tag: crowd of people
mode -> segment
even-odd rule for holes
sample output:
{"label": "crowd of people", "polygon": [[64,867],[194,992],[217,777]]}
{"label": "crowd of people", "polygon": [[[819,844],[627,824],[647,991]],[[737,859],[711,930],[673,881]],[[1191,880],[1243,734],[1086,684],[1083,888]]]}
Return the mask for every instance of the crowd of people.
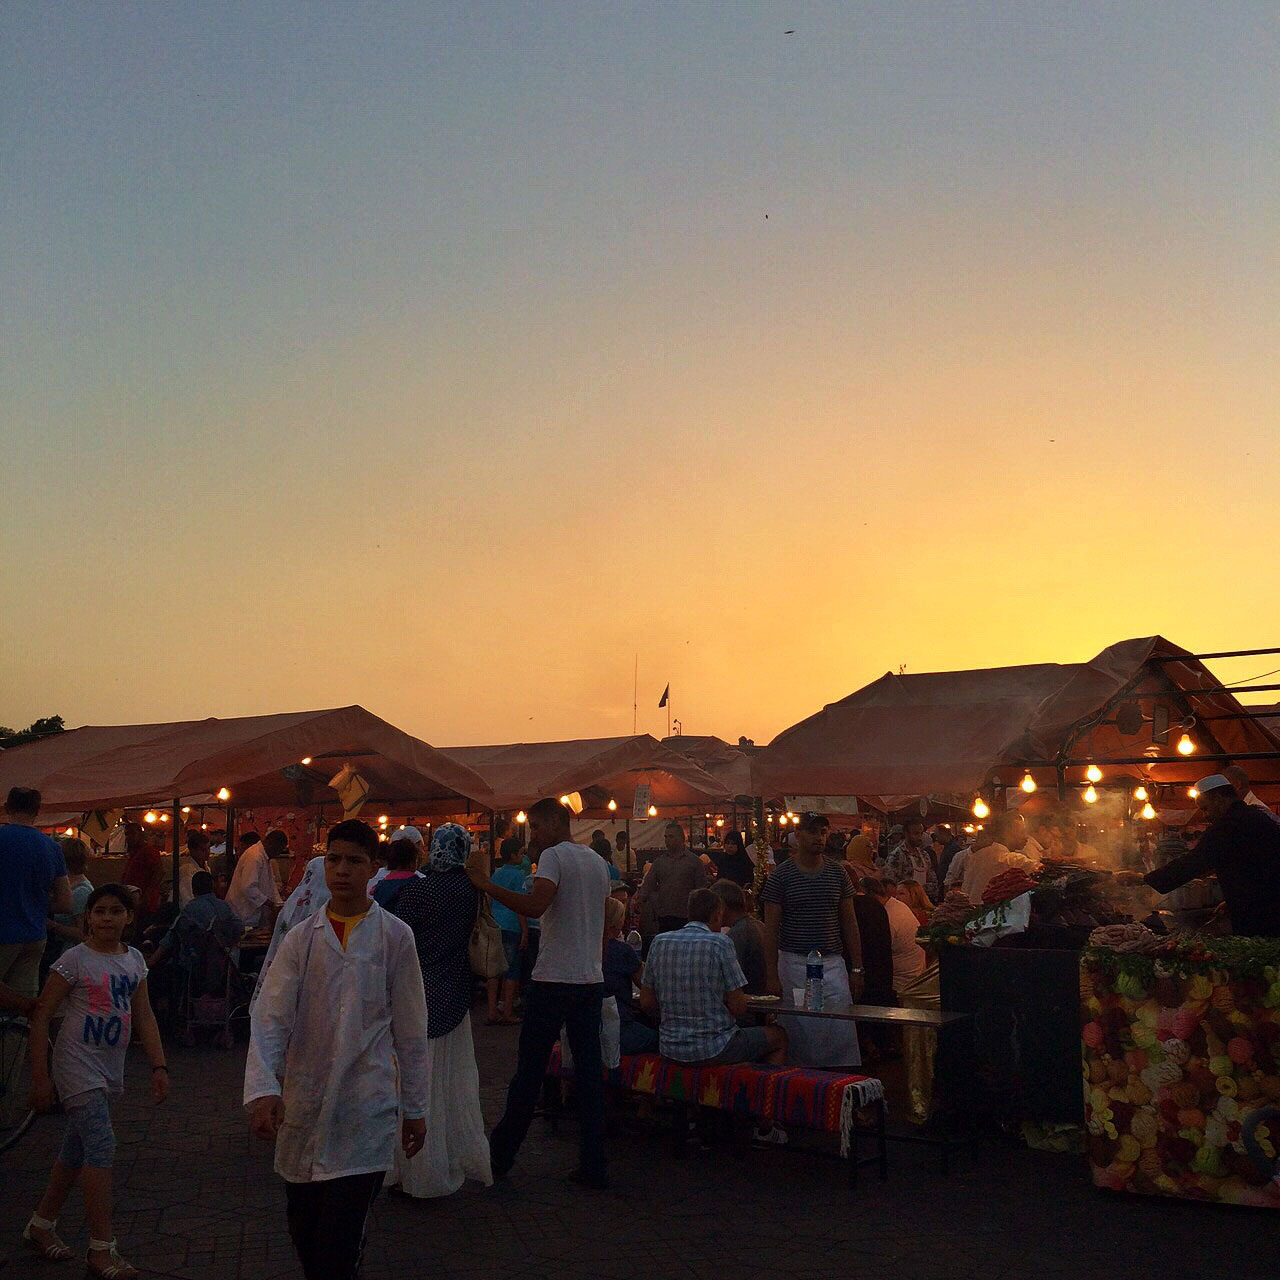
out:
{"label": "crowd of people", "polygon": [[[682,824],[671,822],[637,882],[621,877],[632,850],[596,831],[587,845],[572,839],[570,810],[553,798],[529,808],[526,835],[504,839],[495,862],[461,825],[402,826],[386,838],[357,818],[330,827],[322,854],[292,856],[278,833],[244,832],[232,866],[223,863],[204,831],[190,831],[179,869],[180,904],[145,956],[131,943],[163,908],[148,877],[150,842],[131,834],[123,884],[90,885],[81,841],[54,841],[38,830],[39,794],[15,788],[0,833],[0,857],[11,871],[0,884],[0,1006],[30,1013],[35,1104],[46,1106],[56,1090],[68,1120],[62,1150],[22,1239],[50,1261],[73,1256],[57,1231],[58,1212],[77,1183],[86,1199],[89,1273],[114,1278],[138,1274],[117,1250],[111,1224],[112,1096],[122,1091],[126,1047],[135,1032],[151,1067],[155,1102],[167,1094],[167,1070],[148,977],[192,936],[217,933],[230,947],[248,929],[273,928],[253,1000],[243,1097],[253,1132],[275,1144],[275,1168],[285,1182],[288,1228],[309,1280],[358,1274],[368,1209],[385,1185],[422,1200],[451,1195],[469,1179],[486,1186],[510,1174],[527,1134],[557,1040],[573,1055],[580,1146],[574,1182],[606,1188],[605,1069],[621,1053],[654,1052],[683,1064],[783,1063],[847,1070],[863,1061],[854,1021],[798,1016],[819,962],[824,1010],[849,1011],[855,1003],[929,1005],[932,967],[916,931],[949,891],[977,902],[994,877],[1050,859],[1098,861],[1072,822],[1048,813],[1029,824],[1014,810],[973,832],[909,819],[880,842],[869,825],[838,834],[823,813],[799,814],[779,849],[751,845],[731,829],[714,851],[689,849]],[[1193,849],[1181,842],[1145,880],[1161,892],[1215,871],[1238,928],[1280,935],[1280,820],[1253,800],[1246,780],[1213,774],[1198,785],[1208,826]],[[501,1119],[486,1136],[470,1014],[482,978],[490,1023],[519,1026],[517,1059]],[[478,975],[472,945],[489,911],[501,938],[501,964]],[[65,1013],[48,1072],[44,1064],[51,1020]],[[752,996],[774,997],[776,1017],[748,1011]],[[760,1143],[788,1140],[777,1124],[755,1132]]]}

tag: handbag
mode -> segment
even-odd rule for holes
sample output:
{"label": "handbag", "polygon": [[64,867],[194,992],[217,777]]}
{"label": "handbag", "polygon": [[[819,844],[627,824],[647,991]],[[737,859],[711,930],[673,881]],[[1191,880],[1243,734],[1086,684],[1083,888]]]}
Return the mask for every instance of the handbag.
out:
{"label": "handbag", "polygon": [[485,979],[501,977],[507,970],[508,966],[500,928],[493,916],[487,894],[477,890],[478,901],[476,917],[468,944],[468,958],[473,974]]}

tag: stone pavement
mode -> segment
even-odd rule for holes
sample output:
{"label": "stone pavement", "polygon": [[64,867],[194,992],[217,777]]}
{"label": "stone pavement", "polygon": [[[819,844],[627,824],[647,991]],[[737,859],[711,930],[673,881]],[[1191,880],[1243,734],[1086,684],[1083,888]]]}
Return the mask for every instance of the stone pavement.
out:
{"label": "stone pavement", "polygon": [[[444,1202],[418,1203],[393,1194],[380,1198],[372,1219],[365,1280],[408,1277],[485,1280],[579,1280],[686,1277],[692,1280],[955,1280],[966,1277],[999,1280],[1273,1280],[1280,1275],[1280,1224],[1265,1212],[1101,1195],[1091,1188],[1080,1158],[1035,1153],[993,1140],[973,1159],[961,1154],[949,1179],[940,1176],[931,1150],[894,1146],[890,1181],[881,1184],[868,1169],[855,1195],[848,1192],[842,1164],[801,1151],[715,1149],[676,1159],[665,1136],[625,1132],[610,1143],[614,1190],[601,1194],[572,1187],[563,1176],[576,1164],[572,1122],[554,1137],[537,1121],[511,1178],[495,1190],[470,1187]],[[244,1052],[171,1048],[172,1100],[159,1110],[145,1103],[146,1070],[139,1056],[131,1061],[131,1090],[118,1109],[117,1230],[123,1249],[148,1275],[189,1280],[260,1280],[298,1276],[285,1227],[283,1196],[266,1145],[250,1140],[238,1100]],[[22,1252],[17,1239],[61,1140],[57,1117],[41,1121],[15,1150],[0,1156],[0,1241],[11,1257],[5,1277],[80,1276],[78,1264],[46,1264]],[[475,1026],[487,1119],[499,1113],[518,1034],[515,1028],[488,1028]],[[66,1239],[82,1248],[85,1235],[76,1193],[61,1222]]]}

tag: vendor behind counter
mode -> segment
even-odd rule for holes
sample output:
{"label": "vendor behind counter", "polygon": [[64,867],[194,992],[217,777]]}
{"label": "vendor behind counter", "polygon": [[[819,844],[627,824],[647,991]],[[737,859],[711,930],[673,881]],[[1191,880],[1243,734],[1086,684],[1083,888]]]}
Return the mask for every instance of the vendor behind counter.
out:
{"label": "vendor behind counter", "polygon": [[1216,873],[1231,920],[1234,935],[1280,938],[1280,825],[1268,811],[1241,801],[1228,777],[1216,773],[1198,782],[1199,804],[1211,821],[1194,850],[1145,875],[1145,883],[1163,894],[1200,877]]}

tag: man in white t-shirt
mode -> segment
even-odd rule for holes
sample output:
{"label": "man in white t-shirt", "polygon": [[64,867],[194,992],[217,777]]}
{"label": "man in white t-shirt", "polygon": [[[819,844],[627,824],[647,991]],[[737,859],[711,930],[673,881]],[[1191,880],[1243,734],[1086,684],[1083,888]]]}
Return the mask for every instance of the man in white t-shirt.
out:
{"label": "man in white t-shirt", "polygon": [[1021,852],[1028,842],[1025,822],[1021,814],[1015,811],[1006,811],[995,818],[990,827],[992,842],[979,847],[977,841],[965,859],[961,887],[970,901],[976,904],[982,902],[984,891],[991,880],[1009,868],[1018,867],[1028,870],[1038,867],[1039,861]]}
{"label": "man in white t-shirt", "polygon": [[281,905],[281,900],[272,871],[269,855],[256,831],[247,831],[240,838],[241,849],[225,900],[248,930],[263,925],[272,928]]}
{"label": "man in white t-shirt", "polygon": [[916,940],[920,924],[915,914],[907,904],[893,894],[891,884],[883,880],[874,880],[870,892],[885,909],[889,924],[893,967],[892,987],[895,993],[900,993],[923,972],[926,966],[926,954]]}
{"label": "man in white t-shirt", "polygon": [[541,938],[537,960],[526,993],[516,1072],[509,1086],[505,1113],[490,1136],[491,1165],[495,1179],[507,1175],[532,1121],[554,1045],[564,1025],[575,1065],[575,1091],[580,1115],[580,1163],[570,1180],[601,1190],[607,1187],[604,1147],[604,1094],[600,1043],[605,903],[611,889],[607,865],[595,851],[570,840],[571,812],[556,800],[547,797],[528,810],[529,850],[537,868],[527,894],[495,884],[489,877],[485,851],[474,848],[466,872],[478,888],[519,915],[540,920]]}

